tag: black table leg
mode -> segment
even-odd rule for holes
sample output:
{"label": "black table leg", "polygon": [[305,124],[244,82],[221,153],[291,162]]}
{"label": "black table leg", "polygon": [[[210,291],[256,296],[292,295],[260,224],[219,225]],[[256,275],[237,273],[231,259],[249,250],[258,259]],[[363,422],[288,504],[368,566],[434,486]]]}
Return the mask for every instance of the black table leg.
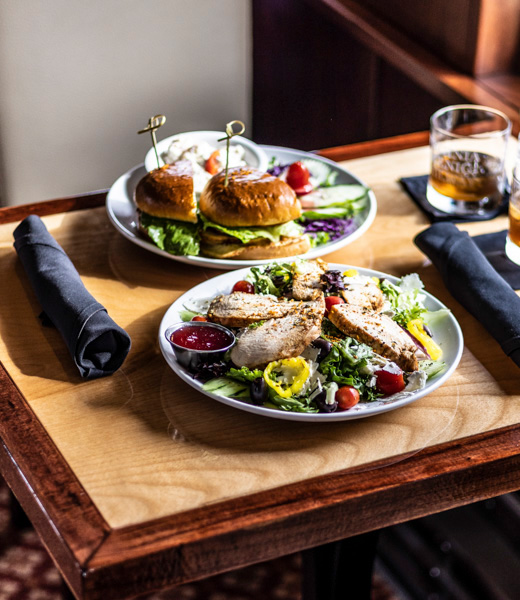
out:
{"label": "black table leg", "polygon": [[21,530],[26,529],[32,527],[32,525],[18,501],[12,492],[9,489],[9,498],[10,520],[12,527],[16,530]]}
{"label": "black table leg", "polygon": [[327,544],[302,552],[302,600],[370,600],[373,565],[375,557],[379,531],[375,531]]}

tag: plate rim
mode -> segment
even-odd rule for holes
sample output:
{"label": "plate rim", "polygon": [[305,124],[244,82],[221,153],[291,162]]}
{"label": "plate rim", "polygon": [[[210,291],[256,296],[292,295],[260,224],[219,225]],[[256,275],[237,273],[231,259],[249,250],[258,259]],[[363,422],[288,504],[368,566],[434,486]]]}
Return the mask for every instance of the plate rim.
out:
{"label": "plate rim", "polygon": [[[262,146],[258,144],[246,137],[242,136],[233,136],[232,143],[241,145],[249,149],[252,153],[257,155],[259,162],[258,168],[261,170],[267,169],[268,162],[268,158]],[[197,131],[180,132],[164,138],[157,142],[157,146],[159,157],[164,150],[162,148],[170,144],[173,139],[180,136],[201,136],[209,134],[217,136],[226,136],[225,132],[214,130],[195,130]],[[146,153],[144,159],[144,166],[147,171],[150,171],[151,163],[156,160],[154,147],[152,145]]]}
{"label": "plate rim", "polygon": [[[159,248],[152,243],[126,228],[120,221],[114,211],[114,196],[118,187],[125,185],[141,168],[146,175],[146,167],[141,163],[128,170],[117,178],[108,191],[105,206],[110,222],[126,239],[141,247],[165,258],[181,263],[210,268],[226,270],[234,270],[238,268],[255,266],[270,263],[273,259],[255,260],[243,260],[221,259],[191,255],[185,256],[173,255]],[[336,251],[357,240],[370,228],[377,214],[377,200],[374,193],[365,182],[348,170],[327,158],[304,151],[279,146],[259,145],[264,149],[287,152],[303,158],[310,158],[324,162],[337,169],[368,189],[369,204],[366,216],[362,224],[351,234],[327,244],[313,248],[306,253],[286,258],[294,258],[315,259]],[[127,196],[126,200],[133,209],[132,200]]]}
{"label": "plate rim", "polygon": [[[250,267],[221,274],[201,282],[180,295],[168,308],[162,317],[158,333],[159,346],[166,363],[174,372],[178,376],[195,390],[207,397],[234,408],[261,416],[283,420],[303,422],[340,422],[365,418],[392,411],[412,403],[435,391],[449,379],[460,362],[464,348],[464,340],[462,330],[452,311],[432,294],[426,290],[422,290],[428,300],[438,306],[437,310],[441,308],[448,308],[450,323],[446,327],[450,326],[454,329],[455,343],[455,355],[453,361],[444,372],[429,385],[405,398],[376,407],[372,410],[359,411],[351,413],[347,411],[331,413],[296,413],[268,408],[254,405],[235,399],[221,396],[202,390],[202,383],[193,379],[184,368],[179,365],[170,346],[166,340],[164,332],[171,323],[169,315],[175,305],[183,301],[198,288],[206,285],[211,281],[229,278],[233,275],[240,276],[248,271]],[[336,268],[341,270],[356,269],[362,274],[381,278],[385,277],[394,282],[401,278],[377,270],[340,263],[329,263],[330,268]]]}

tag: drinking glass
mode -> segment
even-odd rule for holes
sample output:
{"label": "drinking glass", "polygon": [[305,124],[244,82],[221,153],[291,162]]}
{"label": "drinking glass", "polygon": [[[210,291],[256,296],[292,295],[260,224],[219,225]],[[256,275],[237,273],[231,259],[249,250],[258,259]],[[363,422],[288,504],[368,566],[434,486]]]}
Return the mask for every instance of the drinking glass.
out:
{"label": "drinking glass", "polygon": [[511,184],[511,191],[509,205],[509,225],[505,248],[506,254],[510,260],[520,265],[520,163],[518,160],[513,172],[513,176]]}
{"label": "drinking glass", "polygon": [[432,115],[430,125],[431,170],[427,190],[427,198],[430,204],[448,214],[464,216],[477,214],[482,215],[495,210],[501,204],[505,183],[505,171],[504,166],[511,129],[511,122],[504,113],[489,107],[474,105],[455,105],[443,108]]}

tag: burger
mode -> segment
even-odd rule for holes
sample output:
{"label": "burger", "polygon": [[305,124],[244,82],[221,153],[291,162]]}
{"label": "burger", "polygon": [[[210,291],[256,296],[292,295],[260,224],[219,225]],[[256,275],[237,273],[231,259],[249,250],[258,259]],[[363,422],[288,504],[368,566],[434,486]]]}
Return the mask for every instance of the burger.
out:
{"label": "burger", "polygon": [[297,255],[307,252],[311,246],[309,237],[303,233],[303,228],[294,221],[301,216],[301,205],[293,189],[284,181],[274,176],[250,167],[237,167],[228,170],[227,176],[225,170],[213,176],[204,187],[199,200],[199,216],[201,220],[200,241],[200,251],[205,256],[222,259],[249,260],[277,258]]}
{"label": "burger", "polygon": [[193,166],[189,160],[181,160],[172,164],[168,164],[147,173],[137,184],[134,195],[134,201],[137,208],[139,230],[156,244],[161,249],[176,255],[198,255],[200,250],[196,195],[194,191],[193,174]]}
{"label": "burger", "polygon": [[311,246],[309,238],[294,220],[301,216],[301,205],[294,191],[287,183],[272,175],[247,166],[237,167],[223,171],[211,177],[203,189],[197,207],[197,196],[194,189],[193,166],[189,160],[180,160],[150,171],[137,184],[133,200],[137,208],[139,230],[161,249],[176,255],[202,255],[213,258],[254,260],[293,256],[307,252]]}

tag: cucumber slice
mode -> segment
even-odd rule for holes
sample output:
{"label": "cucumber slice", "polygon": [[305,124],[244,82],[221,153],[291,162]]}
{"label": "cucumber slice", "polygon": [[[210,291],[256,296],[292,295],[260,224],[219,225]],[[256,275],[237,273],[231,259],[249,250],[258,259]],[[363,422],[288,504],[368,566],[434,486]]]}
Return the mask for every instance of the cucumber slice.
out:
{"label": "cucumber slice", "polygon": [[203,391],[211,392],[217,395],[235,398],[249,398],[249,383],[241,382],[225,377],[219,377],[206,382],[202,387]]}
{"label": "cucumber slice", "polygon": [[312,178],[312,182],[315,187],[321,186],[325,184],[330,185],[335,181],[333,181],[337,176],[337,171],[335,171],[328,165],[318,160],[306,158],[301,161],[308,169]]}
{"label": "cucumber slice", "polygon": [[345,184],[328,187],[320,188],[302,197],[302,203],[305,208],[318,208],[340,206],[344,207],[367,196],[368,189],[363,186],[358,184]]}
{"label": "cucumber slice", "polygon": [[318,220],[332,218],[336,218],[345,219],[349,218],[353,216],[354,212],[351,208],[339,207],[327,207],[323,208],[317,208],[313,210],[304,211],[302,214],[302,217],[310,220]]}

